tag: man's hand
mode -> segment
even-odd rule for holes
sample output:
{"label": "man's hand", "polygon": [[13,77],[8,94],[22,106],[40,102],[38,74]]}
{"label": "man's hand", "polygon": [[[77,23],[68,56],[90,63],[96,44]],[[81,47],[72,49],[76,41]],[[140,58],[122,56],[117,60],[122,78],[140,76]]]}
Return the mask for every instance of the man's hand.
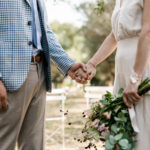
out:
{"label": "man's hand", "polygon": [[79,83],[83,84],[87,84],[88,82],[88,76],[87,72],[83,71],[83,69],[79,68],[75,73],[75,80]]}
{"label": "man's hand", "polygon": [[85,65],[81,63],[75,63],[75,65],[74,63],[68,72],[68,74],[73,80],[77,80],[75,81],[82,84],[86,84],[87,83],[87,79],[88,77],[86,71],[87,73],[86,65]]}
{"label": "man's hand", "polygon": [[5,87],[3,83],[2,82],[1,80],[0,82],[0,111],[5,110],[8,108],[8,101],[7,92]]}

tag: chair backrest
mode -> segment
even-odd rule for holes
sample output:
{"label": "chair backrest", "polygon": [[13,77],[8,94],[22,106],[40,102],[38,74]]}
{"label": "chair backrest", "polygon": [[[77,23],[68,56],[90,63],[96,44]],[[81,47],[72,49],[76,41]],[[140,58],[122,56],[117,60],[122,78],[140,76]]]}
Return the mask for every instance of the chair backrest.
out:
{"label": "chair backrest", "polygon": [[65,113],[64,115],[65,109],[65,102],[67,93],[67,89],[66,88],[64,89],[53,89],[51,93],[47,92],[47,96],[46,97],[47,103],[51,103],[51,101],[60,101],[61,103],[61,109],[62,113],[61,116],[48,117],[47,116],[46,121],[60,121],[61,119],[62,123],[62,126],[57,128],[57,127],[55,128],[51,134],[50,133],[49,139],[55,142],[55,144],[60,144],[59,142],[54,139],[53,138],[53,137],[56,133],[60,131],[61,128],[62,132],[61,134],[62,136],[62,150],[65,150]]}
{"label": "chair backrest", "polygon": [[102,98],[102,96],[107,92],[105,91],[113,92],[113,87],[111,86],[88,86],[90,87],[85,87],[85,97],[91,99],[98,99]]}
{"label": "chair backrest", "polygon": [[47,95],[46,100],[49,101],[59,101],[67,99],[66,98],[66,90],[64,89],[53,89],[51,93],[47,92]]}

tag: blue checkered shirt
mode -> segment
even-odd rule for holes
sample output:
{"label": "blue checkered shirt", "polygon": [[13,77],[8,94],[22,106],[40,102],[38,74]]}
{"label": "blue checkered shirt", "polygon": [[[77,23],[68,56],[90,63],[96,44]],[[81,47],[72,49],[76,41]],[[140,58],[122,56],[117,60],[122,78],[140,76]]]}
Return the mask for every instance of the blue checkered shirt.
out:
{"label": "blue checkered shirt", "polygon": [[40,53],[42,52],[42,47],[41,43],[42,33],[41,28],[39,15],[37,3],[37,0],[29,0],[32,11],[32,17],[33,15],[32,19],[33,17],[32,22],[32,30],[33,44],[34,46],[33,47],[32,56],[36,56]]}

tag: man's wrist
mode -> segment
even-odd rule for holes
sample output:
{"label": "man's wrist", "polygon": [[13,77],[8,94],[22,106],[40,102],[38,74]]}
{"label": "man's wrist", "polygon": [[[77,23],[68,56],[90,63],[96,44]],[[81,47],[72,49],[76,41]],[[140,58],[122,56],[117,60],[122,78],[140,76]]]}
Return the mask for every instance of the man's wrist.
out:
{"label": "man's wrist", "polygon": [[67,68],[64,72],[63,74],[65,78],[66,77],[67,77],[71,71],[71,69],[76,62],[74,61],[72,61],[67,67]]}

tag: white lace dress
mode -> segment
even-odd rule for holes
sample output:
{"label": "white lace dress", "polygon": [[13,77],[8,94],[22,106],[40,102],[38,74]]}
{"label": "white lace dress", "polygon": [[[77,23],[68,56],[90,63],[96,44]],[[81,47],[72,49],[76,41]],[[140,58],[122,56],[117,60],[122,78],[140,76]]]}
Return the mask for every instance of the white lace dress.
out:
{"label": "white lace dress", "polygon": [[[128,85],[129,81],[129,77],[133,68],[133,67],[135,60],[139,35],[141,31],[142,25],[143,0],[123,0],[122,6],[120,3],[120,0],[116,0],[116,5],[114,11],[112,15],[112,29],[116,39],[118,42],[118,46],[115,61],[115,76],[114,91],[117,92],[120,88],[124,88]],[[132,123],[134,129],[138,132],[137,141],[137,146],[136,150],[150,150],[150,92],[145,95],[141,101],[130,110],[129,110]],[[150,77],[150,62],[149,62],[147,67],[143,76],[143,79],[147,78],[145,77]]]}

